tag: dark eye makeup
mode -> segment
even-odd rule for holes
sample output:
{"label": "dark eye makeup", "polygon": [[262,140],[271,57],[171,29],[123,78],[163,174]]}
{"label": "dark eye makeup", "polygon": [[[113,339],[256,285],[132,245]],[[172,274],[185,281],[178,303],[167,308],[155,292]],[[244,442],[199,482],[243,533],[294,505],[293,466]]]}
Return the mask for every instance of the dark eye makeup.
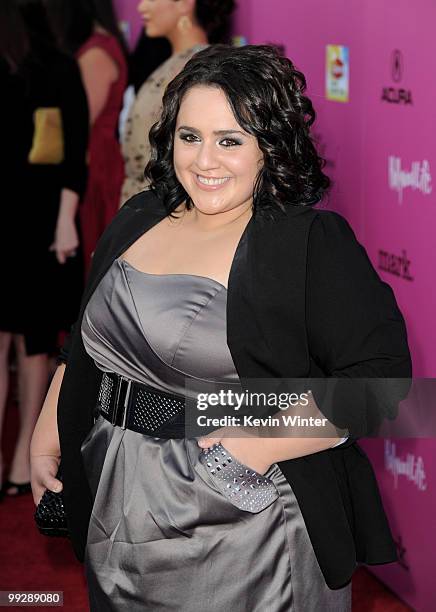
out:
{"label": "dark eye makeup", "polygon": [[[226,148],[230,148],[236,146],[242,145],[243,144],[241,140],[235,138],[231,138],[227,137],[220,140],[220,144]],[[200,137],[195,134],[187,132],[179,132],[179,138],[183,141],[189,143],[197,142]]]}

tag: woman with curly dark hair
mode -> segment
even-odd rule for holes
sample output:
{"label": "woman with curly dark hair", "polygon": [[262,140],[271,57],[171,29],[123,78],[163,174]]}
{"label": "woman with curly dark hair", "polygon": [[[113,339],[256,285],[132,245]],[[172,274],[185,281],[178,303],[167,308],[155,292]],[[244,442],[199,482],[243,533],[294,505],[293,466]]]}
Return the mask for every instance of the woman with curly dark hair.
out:
{"label": "woman with curly dark hair", "polygon": [[[323,416],[307,385],[322,377],[409,377],[411,369],[405,324],[390,287],[381,281],[343,216],[313,208],[330,184],[309,134],[315,113],[305,93],[305,78],[290,62],[269,46],[215,46],[197,53],[166,89],[161,117],[150,132],[152,155],[146,170],[151,188],[127,201],[99,243],[78,319],[65,346],[32,441],[33,497],[38,502],[45,488],[61,490],[62,484],[55,476],[62,457],[63,491],[72,542],[79,559],[85,560],[92,610],[271,611],[317,612],[321,610],[350,611],[351,578],[358,562],[384,563],[396,560],[395,548],[369,460],[355,441],[365,430],[367,404],[357,396],[342,409],[335,404],[332,418],[307,437],[289,426],[282,437],[253,435],[256,428],[225,420],[198,423],[201,434],[190,433],[190,399],[199,400],[198,388],[233,393],[264,378],[278,387],[291,377],[306,386],[306,415]],[[228,415],[224,394],[209,398],[218,415]],[[400,391],[386,403],[399,402]]]}

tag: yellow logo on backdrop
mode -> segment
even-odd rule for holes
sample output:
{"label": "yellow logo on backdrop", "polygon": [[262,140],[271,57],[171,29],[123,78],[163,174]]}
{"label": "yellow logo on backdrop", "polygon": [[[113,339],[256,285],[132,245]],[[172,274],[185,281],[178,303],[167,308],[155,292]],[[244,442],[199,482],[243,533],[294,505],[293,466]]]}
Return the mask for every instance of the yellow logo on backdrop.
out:
{"label": "yellow logo on backdrop", "polygon": [[241,47],[247,45],[248,43],[248,41],[246,37],[242,35],[236,35],[232,37],[232,42],[233,46],[237,47]]}
{"label": "yellow logo on backdrop", "polygon": [[326,99],[335,101],[344,102],[349,102],[349,48],[339,45],[326,45]]}

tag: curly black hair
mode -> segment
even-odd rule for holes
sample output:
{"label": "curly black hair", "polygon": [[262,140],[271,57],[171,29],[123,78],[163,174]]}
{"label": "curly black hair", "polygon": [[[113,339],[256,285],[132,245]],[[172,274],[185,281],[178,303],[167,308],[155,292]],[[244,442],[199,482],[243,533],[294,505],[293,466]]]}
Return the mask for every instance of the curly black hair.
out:
{"label": "curly black hair", "polygon": [[229,19],[235,7],[235,0],[196,0],[195,11],[196,17],[200,25],[204,28],[208,35],[208,38],[211,43],[224,42],[228,42],[225,40],[228,36],[229,25]]}
{"label": "curly black hair", "polygon": [[278,210],[291,205],[310,206],[320,201],[331,182],[323,172],[324,161],[318,154],[310,136],[310,129],[315,119],[315,113],[311,101],[304,94],[306,83],[304,75],[296,69],[290,60],[280,55],[276,47],[265,45],[249,45],[237,48],[226,45],[214,45],[194,55],[184,68],[168,85],[163,98],[163,107],[160,119],[150,130],[151,157],[144,174],[150,182],[150,187],[164,202],[170,214],[184,201],[189,209],[192,205],[187,193],[177,179],[173,165],[173,149],[176,121],[182,99],[188,90],[197,85],[218,87],[225,93],[238,124],[248,133],[255,136],[264,158],[264,164],[257,177],[253,192],[253,211]]}

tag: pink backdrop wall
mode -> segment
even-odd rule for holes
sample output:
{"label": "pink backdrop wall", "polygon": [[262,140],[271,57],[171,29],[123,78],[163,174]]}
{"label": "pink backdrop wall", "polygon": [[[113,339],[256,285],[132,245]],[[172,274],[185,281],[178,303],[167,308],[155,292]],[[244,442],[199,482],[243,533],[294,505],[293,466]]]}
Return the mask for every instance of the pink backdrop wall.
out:
{"label": "pink backdrop wall", "polygon": [[138,14],[137,7],[139,3],[139,0],[114,0],[114,6],[115,6],[118,18],[122,22],[128,24],[128,29],[126,38],[130,48],[133,48],[141,29],[141,22]]}
{"label": "pink backdrop wall", "polygon": [[[335,185],[326,206],[347,216],[382,278],[392,286],[407,323],[415,377],[434,377],[436,372],[436,328],[433,324],[436,300],[433,286],[436,255],[434,232],[436,225],[436,196],[430,175],[436,170],[436,73],[433,66],[436,53],[436,4],[429,0],[396,0],[331,0],[327,3],[322,0],[240,0],[241,10],[235,22],[235,34],[244,35],[252,45],[270,42],[284,45],[287,54],[307,76],[309,93],[318,112],[317,133]],[[419,612],[432,612],[436,607],[435,569],[436,565],[436,447],[434,439],[368,440],[363,443],[374,465],[400,556],[400,563],[376,567],[371,570]],[[325,94],[325,57],[327,43],[349,47],[350,67],[349,101],[345,103],[327,100]],[[384,88],[389,99],[399,102],[381,100]],[[392,271],[392,260],[398,263]]]}
{"label": "pink backdrop wall", "polygon": [[[316,133],[328,164],[327,169],[335,184],[327,205],[347,217],[382,278],[391,285],[407,323],[415,377],[434,377],[436,372],[436,328],[433,324],[436,300],[433,286],[436,255],[434,232],[436,225],[436,193],[433,189],[432,174],[436,172],[436,73],[434,65],[436,54],[436,3],[432,0],[303,0],[239,0],[239,8],[234,21],[234,35],[244,35],[251,44],[270,42],[284,45],[286,53],[306,75],[310,93],[318,114]],[[436,607],[436,470],[435,465],[436,447],[434,439],[370,440],[362,442],[374,465],[400,556],[399,562],[371,569],[418,612],[432,612]],[[326,44],[341,45],[349,48],[350,66],[349,102],[327,101],[325,94]],[[130,44],[134,43],[141,27],[136,8],[138,0],[115,0],[119,17],[130,24]],[[382,100],[383,89],[390,101]]]}

